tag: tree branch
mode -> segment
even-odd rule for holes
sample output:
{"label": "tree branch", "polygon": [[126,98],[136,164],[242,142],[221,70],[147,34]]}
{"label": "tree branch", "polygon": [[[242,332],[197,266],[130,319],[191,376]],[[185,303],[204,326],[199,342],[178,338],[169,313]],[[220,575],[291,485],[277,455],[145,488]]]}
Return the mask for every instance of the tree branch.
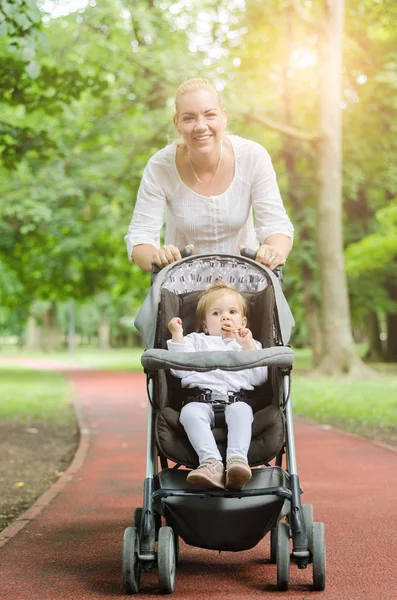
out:
{"label": "tree branch", "polygon": [[310,16],[300,3],[300,0],[290,0],[290,5],[299,17],[303,22],[318,30],[319,26],[319,23]]}
{"label": "tree branch", "polygon": [[240,116],[246,121],[251,122],[255,122],[265,127],[279,132],[285,135],[298,139],[314,143],[320,140],[319,134],[307,132],[299,129],[278,123],[269,118],[264,116],[260,116],[250,113],[244,113]]}

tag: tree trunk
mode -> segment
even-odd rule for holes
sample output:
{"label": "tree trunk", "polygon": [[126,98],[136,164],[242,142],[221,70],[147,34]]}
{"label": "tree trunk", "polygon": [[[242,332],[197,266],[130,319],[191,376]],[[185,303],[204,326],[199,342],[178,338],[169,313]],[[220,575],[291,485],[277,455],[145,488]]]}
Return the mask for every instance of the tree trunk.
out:
{"label": "tree trunk", "polygon": [[[393,313],[386,314],[387,343],[386,341],[386,360],[389,362],[397,362],[397,312]],[[392,282],[390,280],[386,286],[390,299],[396,302],[397,300],[397,286]]]}
{"label": "tree trunk", "polygon": [[388,314],[386,319],[387,329],[386,359],[389,362],[397,362],[397,314]]}
{"label": "tree trunk", "polygon": [[375,311],[370,311],[366,316],[366,331],[368,338],[368,350],[365,357],[367,361],[380,362],[384,360],[384,355],[381,338],[380,337],[380,326],[378,316]]}
{"label": "tree trunk", "polygon": [[50,305],[48,309],[43,315],[45,334],[44,350],[50,351],[59,349],[60,341],[60,334],[57,322],[56,305],[53,301]]}
{"label": "tree trunk", "polygon": [[[317,366],[321,356],[322,346],[321,331],[319,315],[319,305],[312,293],[313,272],[307,265],[301,264],[300,268],[302,277],[305,313],[306,322],[308,327],[310,344],[313,352],[313,367]],[[293,121],[293,88],[290,81],[290,64],[293,45],[293,22],[292,17],[294,10],[290,4],[285,7],[285,54],[282,66],[283,84],[283,114],[285,125],[292,127]],[[296,167],[295,155],[297,151],[295,138],[285,134],[284,141],[283,154],[288,180],[288,204],[293,207],[295,215],[300,215],[302,210],[302,202],[296,192],[299,188],[300,182]],[[301,240],[308,239],[311,235],[307,228],[303,226],[300,233]]]}
{"label": "tree trunk", "polygon": [[42,328],[37,323],[35,318],[31,315],[28,319],[25,335],[26,335],[26,341],[24,347],[28,350],[37,350],[41,348],[42,344]]}
{"label": "tree trunk", "polygon": [[110,325],[108,321],[102,316],[99,323],[98,340],[100,349],[105,349],[103,350],[109,349],[110,345]]}
{"label": "tree trunk", "polygon": [[344,0],[325,0],[326,10],[326,22],[319,40],[320,60],[321,67],[320,76],[321,95],[320,102],[320,140],[318,144],[319,156],[318,172],[320,185],[317,215],[317,250],[320,275],[323,341],[323,354],[318,370],[326,375],[370,371],[357,355],[351,331],[350,311],[344,263],[342,231],[342,178],[341,149],[342,47]]}

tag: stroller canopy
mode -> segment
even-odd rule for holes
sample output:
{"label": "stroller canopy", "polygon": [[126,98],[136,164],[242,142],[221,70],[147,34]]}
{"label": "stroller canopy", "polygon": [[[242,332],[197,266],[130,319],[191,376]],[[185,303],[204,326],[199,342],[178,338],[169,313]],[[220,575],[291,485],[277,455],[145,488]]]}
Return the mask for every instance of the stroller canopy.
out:
{"label": "stroller canopy", "polygon": [[216,255],[198,255],[183,259],[170,265],[162,270],[157,274],[150,290],[147,295],[135,320],[135,326],[140,333],[148,349],[154,348],[157,316],[161,293],[161,289],[165,288],[176,294],[182,294],[195,291],[205,290],[207,286],[219,278],[232,285],[240,292],[259,292],[269,285],[273,286],[282,342],[287,345],[290,339],[292,329],[295,323],[291,311],[281,288],[278,278],[265,266],[253,260],[235,255],[218,254]]}

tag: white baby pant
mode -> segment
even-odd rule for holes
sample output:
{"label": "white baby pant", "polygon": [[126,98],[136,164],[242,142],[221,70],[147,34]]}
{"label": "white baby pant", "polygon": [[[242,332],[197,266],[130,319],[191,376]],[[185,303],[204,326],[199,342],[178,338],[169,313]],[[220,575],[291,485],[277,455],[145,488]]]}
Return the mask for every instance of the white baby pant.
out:
{"label": "white baby pant", "polygon": [[[198,456],[200,465],[209,458],[215,458],[222,462],[222,458],[217,447],[214,436],[210,428],[214,426],[214,412],[210,403],[191,402],[182,407],[180,415],[180,421],[184,428],[190,442]],[[247,403],[240,401],[226,406],[225,413],[225,419],[227,427],[227,449],[226,460],[233,456],[238,456],[247,461],[247,456],[252,434],[253,410]]]}

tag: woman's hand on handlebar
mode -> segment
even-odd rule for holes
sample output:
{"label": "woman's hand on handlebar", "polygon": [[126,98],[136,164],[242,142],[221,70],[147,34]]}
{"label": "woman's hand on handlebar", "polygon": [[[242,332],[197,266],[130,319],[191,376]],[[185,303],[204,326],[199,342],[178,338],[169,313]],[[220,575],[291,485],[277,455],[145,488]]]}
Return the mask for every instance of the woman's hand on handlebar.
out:
{"label": "woman's hand on handlebar", "polygon": [[285,256],[280,253],[273,245],[262,244],[257,251],[256,260],[261,263],[267,266],[269,269],[274,270],[276,267],[285,265],[286,260]]}
{"label": "woman's hand on handlebar", "polygon": [[[181,259],[181,252],[176,246],[172,245],[164,245],[153,254],[152,259],[152,264],[160,269],[160,270],[165,267],[172,263]],[[194,245],[190,244],[185,247],[193,251]]]}
{"label": "woman's hand on handlebar", "polygon": [[[266,266],[271,270],[274,270],[276,267],[285,265],[286,260],[285,256],[278,252],[274,246],[266,244],[262,244],[258,249],[256,253],[256,260]],[[239,250],[245,247],[240,245]]]}

